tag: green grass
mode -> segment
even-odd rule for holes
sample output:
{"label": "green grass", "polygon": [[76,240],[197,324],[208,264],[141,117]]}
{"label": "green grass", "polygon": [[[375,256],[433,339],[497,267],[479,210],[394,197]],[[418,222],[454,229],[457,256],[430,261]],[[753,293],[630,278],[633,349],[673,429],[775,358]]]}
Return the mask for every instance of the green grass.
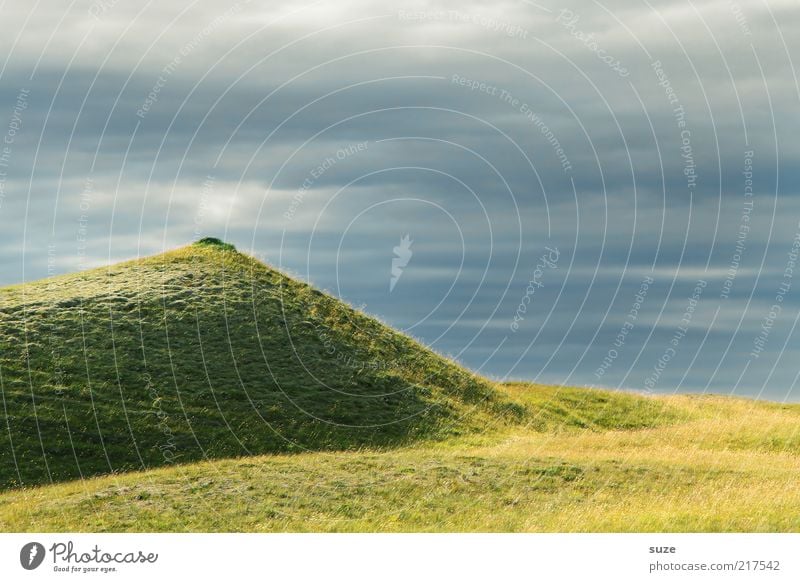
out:
{"label": "green grass", "polygon": [[3,399],[0,420],[0,531],[800,531],[800,406],[712,396],[645,396],[629,393],[515,383],[498,385],[476,376],[369,317],[212,239],[161,256],[0,290],[0,367]]}

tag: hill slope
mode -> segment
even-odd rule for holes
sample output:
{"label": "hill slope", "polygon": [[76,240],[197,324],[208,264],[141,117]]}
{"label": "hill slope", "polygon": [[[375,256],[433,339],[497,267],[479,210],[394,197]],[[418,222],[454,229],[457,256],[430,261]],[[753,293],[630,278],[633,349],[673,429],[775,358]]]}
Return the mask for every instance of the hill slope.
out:
{"label": "hill slope", "polygon": [[162,255],[0,290],[0,489],[204,459],[277,452],[382,447],[465,432],[522,417],[524,411],[482,379],[337,300],[280,273],[218,241],[208,240]]}

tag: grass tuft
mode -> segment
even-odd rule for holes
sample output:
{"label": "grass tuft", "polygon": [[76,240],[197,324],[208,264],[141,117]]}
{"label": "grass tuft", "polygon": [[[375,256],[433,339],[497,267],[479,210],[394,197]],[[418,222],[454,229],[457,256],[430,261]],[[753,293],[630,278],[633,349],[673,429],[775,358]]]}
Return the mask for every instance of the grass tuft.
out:
{"label": "grass tuft", "polygon": [[236,248],[233,244],[227,243],[218,238],[210,237],[204,237],[193,244],[200,246],[205,246],[215,248],[219,250],[230,251],[236,252]]}

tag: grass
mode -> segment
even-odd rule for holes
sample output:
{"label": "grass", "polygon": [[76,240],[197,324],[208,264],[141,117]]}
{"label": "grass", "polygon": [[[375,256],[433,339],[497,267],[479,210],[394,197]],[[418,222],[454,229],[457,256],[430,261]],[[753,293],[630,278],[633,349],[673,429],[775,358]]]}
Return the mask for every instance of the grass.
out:
{"label": "grass", "polygon": [[[0,522],[2,529],[17,531],[209,531],[303,532],[480,531],[800,531],[800,491],[795,484],[800,470],[799,406],[786,406],[720,397],[677,396],[646,398],[609,392],[516,385],[499,389],[518,395],[529,405],[544,401],[553,409],[577,405],[587,426],[554,423],[551,427],[520,425],[393,449],[275,455],[213,461],[10,492],[0,495]],[[650,412],[648,425],[620,430],[606,424],[617,404]]]}
{"label": "grass", "polygon": [[3,399],[0,420],[0,531],[800,531],[800,407],[716,396],[647,396],[618,392],[514,383],[497,385],[476,376],[361,313],[212,239],[161,256],[0,290],[0,367]]}

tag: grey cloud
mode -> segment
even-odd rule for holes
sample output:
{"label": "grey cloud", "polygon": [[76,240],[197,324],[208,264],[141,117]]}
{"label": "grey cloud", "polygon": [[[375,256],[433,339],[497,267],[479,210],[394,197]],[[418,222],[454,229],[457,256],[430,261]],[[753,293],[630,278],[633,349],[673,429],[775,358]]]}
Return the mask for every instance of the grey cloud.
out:
{"label": "grey cloud", "polygon": [[[359,305],[489,374],[639,389],[668,342],[697,277],[709,281],[693,326],[657,389],[732,390],[754,333],[780,286],[800,214],[796,61],[800,16],[790,3],[743,4],[739,23],[728,2],[577,2],[570,4],[512,2],[313,3],[261,2],[138,5],[120,1],[78,2],[71,8],[46,0],[35,9],[18,3],[2,9],[7,35],[0,39],[0,53],[8,55],[0,87],[0,140],[7,129],[20,87],[31,91],[3,187],[0,278],[5,284],[46,276],[48,244],[57,248],[57,271],[68,271],[160,251],[205,235],[223,237]],[[752,363],[737,392],[758,395],[773,363],[783,357],[765,392],[768,397],[785,398],[795,372],[785,363],[798,354],[789,334],[798,303],[791,294],[764,357]],[[594,376],[644,276],[655,278],[629,342],[602,381]],[[728,300],[719,296],[742,226],[744,151],[754,150],[754,208]],[[508,328],[545,246],[560,248],[559,266],[549,271],[518,333]],[[665,85],[651,65],[658,59],[685,114],[698,186],[688,188],[683,136]],[[394,292],[387,286],[393,246],[407,233],[415,240],[414,255]],[[599,59],[598,48],[620,61],[630,73],[622,77]],[[366,149],[336,160],[338,150],[364,141]],[[571,28],[556,19],[563,8],[580,17]],[[77,234],[83,220],[88,235],[85,256],[79,252]],[[454,75],[477,83],[475,90],[454,81]],[[91,204],[81,204],[90,181]],[[563,169],[558,148],[571,167]]]}

